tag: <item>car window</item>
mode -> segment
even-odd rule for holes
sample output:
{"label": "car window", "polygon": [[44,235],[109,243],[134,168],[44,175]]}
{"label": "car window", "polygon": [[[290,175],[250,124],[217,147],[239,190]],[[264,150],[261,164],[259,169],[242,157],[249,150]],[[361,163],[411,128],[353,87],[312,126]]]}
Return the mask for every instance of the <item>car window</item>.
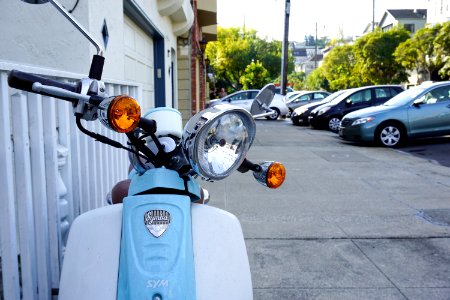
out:
{"label": "car window", "polygon": [[422,93],[425,89],[425,87],[418,86],[420,87],[415,87],[402,92],[398,94],[383,104],[385,106],[399,106],[404,105],[412,100]]}
{"label": "car window", "polygon": [[247,94],[248,96],[248,92],[240,92],[242,93],[238,93],[234,95],[232,95],[226,100],[231,100],[232,102],[235,101],[248,99]]}
{"label": "car window", "polygon": [[315,93],[314,95],[314,99],[322,99],[326,97],[328,95],[321,93]]}
{"label": "car window", "polygon": [[371,90],[369,89],[365,89],[367,90],[360,91],[355,93],[349,97],[348,98],[353,104],[366,102],[371,100]]}
{"label": "car window", "polygon": [[298,98],[297,97],[297,101],[306,101],[311,99],[311,94],[306,94],[308,95],[303,95]]}
{"label": "car window", "polygon": [[450,99],[450,86],[442,86],[444,87],[440,87],[436,88],[425,94],[420,98],[424,104],[432,104],[440,102],[449,101]]}
{"label": "car window", "polygon": [[391,96],[392,97],[404,91],[402,88],[398,87],[396,88],[390,88]]}
{"label": "car window", "polygon": [[384,87],[386,88],[375,88],[375,97],[376,99],[389,98],[391,97],[391,93],[390,88]]}
{"label": "car window", "polygon": [[253,99],[257,97],[256,96],[258,93],[258,91],[250,91],[252,92],[248,92],[250,93],[249,98],[249,99]]}

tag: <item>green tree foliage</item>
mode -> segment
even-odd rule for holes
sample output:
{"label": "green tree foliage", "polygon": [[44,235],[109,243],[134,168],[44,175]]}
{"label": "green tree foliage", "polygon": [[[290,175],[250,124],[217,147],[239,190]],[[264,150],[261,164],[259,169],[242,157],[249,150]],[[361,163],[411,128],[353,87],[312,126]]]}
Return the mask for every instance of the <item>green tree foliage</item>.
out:
{"label": "green tree foliage", "polygon": [[398,50],[404,53],[404,60],[400,61],[395,58],[394,54],[399,45],[408,45],[409,37],[409,32],[402,27],[396,27],[385,32],[378,30],[363,36],[357,39],[354,44],[348,44],[340,45],[341,42],[336,41],[333,48],[325,58],[322,65],[319,70],[310,74],[306,81],[308,87],[324,87],[325,83],[329,85],[327,89],[333,91],[368,85],[396,83],[406,82],[407,76],[406,68],[413,66],[411,59],[415,54],[414,49],[404,47],[404,49]]}
{"label": "green tree foliage", "polygon": [[449,39],[448,34],[450,34],[447,27],[447,36],[444,36],[444,32],[441,36],[441,31],[443,28],[442,24],[437,24],[432,27],[426,27],[417,31],[410,40],[403,43],[398,47],[394,54],[396,62],[401,64],[407,68],[419,71],[423,71],[427,74],[424,80],[429,80],[433,74],[439,70],[444,66],[445,54],[445,41]]}
{"label": "green tree foliage", "polygon": [[329,85],[330,90],[334,91],[336,90],[345,89],[361,85],[361,81],[358,75],[360,75],[355,70],[356,60],[354,46],[350,45],[344,45],[342,46],[338,46],[332,49],[329,54],[325,58],[322,67],[322,73],[327,80]]}
{"label": "green tree foliage", "polygon": [[245,69],[244,75],[240,76],[240,82],[244,89],[261,88],[269,82],[270,78],[268,77],[269,73],[259,61],[251,62]]}
{"label": "green tree foliage", "polygon": [[306,79],[305,84],[306,89],[311,90],[330,90],[328,79],[326,77],[324,73],[324,68],[321,67],[316,69],[309,74]]}
{"label": "green tree foliage", "polygon": [[292,73],[288,74],[287,79],[288,82],[294,90],[303,90],[307,87],[305,87],[305,82],[306,76],[304,72],[290,72]]}
{"label": "green tree foliage", "polygon": [[357,39],[353,48],[356,59],[355,71],[359,72],[361,81],[363,83],[377,84],[400,83],[406,81],[407,77],[406,69],[393,55],[397,47],[403,42],[409,39],[409,31],[400,26],[391,29],[385,32],[378,30],[365,35]]}
{"label": "green tree foliage", "polygon": [[[268,72],[268,76],[255,74],[254,78],[265,78],[266,82],[262,82],[261,86],[250,85],[256,88],[260,88],[266,84],[273,81],[280,76],[281,66],[281,54],[282,50],[280,41],[274,41],[268,42],[256,36],[258,31],[252,30],[245,30],[242,28],[224,28],[218,27],[217,41],[208,43],[206,50],[206,56],[209,60],[215,76],[216,80],[227,82],[228,86],[234,89],[238,89],[242,86],[242,82],[248,82],[249,78],[247,67],[254,62],[259,62],[264,69]],[[294,69],[293,59],[291,58],[288,65],[288,71]],[[255,65],[249,69],[259,70],[264,70]],[[244,75],[245,78],[241,79]]]}
{"label": "green tree foliage", "polygon": [[442,64],[443,62],[443,67],[440,69],[439,74],[443,79],[450,79],[450,22],[445,22],[442,26],[434,41],[434,43],[437,55],[441,56]]}

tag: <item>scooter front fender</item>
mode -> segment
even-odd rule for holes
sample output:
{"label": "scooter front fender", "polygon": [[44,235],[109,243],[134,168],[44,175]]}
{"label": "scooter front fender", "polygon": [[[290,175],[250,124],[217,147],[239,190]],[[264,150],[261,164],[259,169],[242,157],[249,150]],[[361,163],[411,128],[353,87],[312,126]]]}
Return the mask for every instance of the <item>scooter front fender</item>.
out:
{"label": "scooter front fender", "polygon": [[[64,262],[61,275],[59,299],[116,299],[117,295],[122,219],[122,205],[118,204],[90,211],[78,217],[72,225],[64,257]],[[197,299],[205,300],[214,299],[253,299],[250,269],[243,236],[240,224],[235,216],[225,211],[209,206],[197,204],[191,204],[192,226],[192,235]]]}

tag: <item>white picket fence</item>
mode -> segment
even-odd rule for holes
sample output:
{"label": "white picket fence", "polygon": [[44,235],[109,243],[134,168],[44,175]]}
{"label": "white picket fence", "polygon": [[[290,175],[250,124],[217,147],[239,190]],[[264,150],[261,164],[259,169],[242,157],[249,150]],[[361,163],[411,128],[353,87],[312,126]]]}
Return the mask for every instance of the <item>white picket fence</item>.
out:
{"label": "white picket fence", "polygon": [[[82,133],[77,129],[69,102],[25,92],[9,88],[7,82],[8,70],[16,69],[68,81],[81,78],[81,75],[14,64],[0,61],[0,173],[0,248],[1,266],[0,299],[53,299],[52,293],[57,294],[65,244],[70,226],[74,218],[86,211],[106,205],[105,196],[115,183],[127,177],[128,160],[126,151],[117,149],[95,141]],[[111,95],[128,94],[138,100],[143,91],[140,86],[123,82],[106,81],[107,92]],[[84,122],[87,129],[126,143],[126,137],[112,132],[104,127],[98,122]]]}

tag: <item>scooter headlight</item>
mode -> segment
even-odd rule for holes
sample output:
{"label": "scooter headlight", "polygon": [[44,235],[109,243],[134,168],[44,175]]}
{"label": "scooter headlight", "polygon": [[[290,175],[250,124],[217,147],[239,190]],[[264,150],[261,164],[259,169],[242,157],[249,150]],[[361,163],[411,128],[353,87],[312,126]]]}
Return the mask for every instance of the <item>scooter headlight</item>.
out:
{"label": "scooter headlight", "polygon": [[203,178],[207,180],[219,180],[227,177],[241,165],[254,139],[256,129],[254,121],[252,117],[246,110],[239,107],[223,104],[209,108],[198,113],[189,120],[185,127],[182,139],[182,145],[188,159],[194,171]]}

